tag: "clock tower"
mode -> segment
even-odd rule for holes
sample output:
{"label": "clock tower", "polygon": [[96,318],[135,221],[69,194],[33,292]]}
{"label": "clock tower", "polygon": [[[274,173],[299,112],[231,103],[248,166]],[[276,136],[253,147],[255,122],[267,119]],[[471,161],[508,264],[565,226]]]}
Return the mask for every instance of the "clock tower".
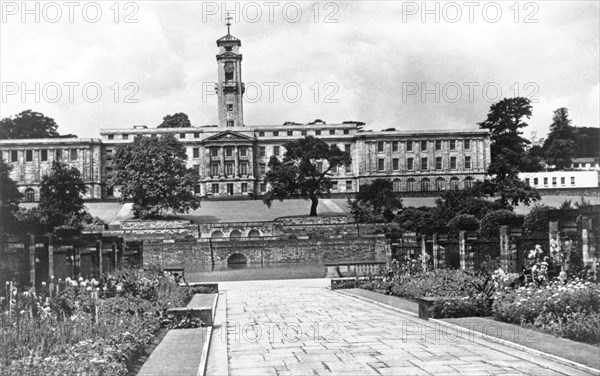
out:
{"label": "clock tower", "polygon": [[216,86],[216,90],[218,95],[218,111],[219,127],[237,127],[244,126],[243,119],[243,96],[245,89],[242,81],[241,70],[242,55],[238,52],[241,45],[241,41],[230,34],[231,19],[228,14],[227,19],[227,35],[217,40],[217,45],[219,48],[219,53],[216,57],[218,65],[218,82]]}

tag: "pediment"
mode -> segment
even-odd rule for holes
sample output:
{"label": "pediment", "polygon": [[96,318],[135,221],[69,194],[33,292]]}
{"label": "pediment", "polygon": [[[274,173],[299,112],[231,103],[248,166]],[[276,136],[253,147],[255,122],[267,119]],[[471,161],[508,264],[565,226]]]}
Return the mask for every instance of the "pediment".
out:
{"label": "pediment", "polygon": [[237,132],[231,131],[225,131],[218,133],[203,140],[205,143],[220,142],[253,142],[254,140],[253,138],[243,134]]}

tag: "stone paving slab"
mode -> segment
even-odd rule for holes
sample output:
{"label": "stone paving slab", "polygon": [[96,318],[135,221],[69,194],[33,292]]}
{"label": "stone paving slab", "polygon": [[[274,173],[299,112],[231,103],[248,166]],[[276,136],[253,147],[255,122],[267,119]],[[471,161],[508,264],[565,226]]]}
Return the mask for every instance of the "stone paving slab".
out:
{"label": "stone paving slab", "polygon": [[227,342],[229,371],[231,375],[455,375],[480,375],[491,374],[514,375],[577,375],[590,374],[581,369],[481,338],[475,339],[465,332],[448,333],[448,329],[412,316],[330,291],[326,288],[329,280],[324,280],[242,282],[219,284],[227,296]]}

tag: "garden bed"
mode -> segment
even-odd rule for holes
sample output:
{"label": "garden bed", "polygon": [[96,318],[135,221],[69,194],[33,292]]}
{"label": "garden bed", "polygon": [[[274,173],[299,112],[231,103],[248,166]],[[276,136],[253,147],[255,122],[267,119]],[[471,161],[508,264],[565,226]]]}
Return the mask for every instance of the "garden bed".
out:
{"label": "garden bed", "polygon": [[178,285],[172,277],[161,273],[157,270],[122,270],[113,275],[105,276],[99,280],[60,281],[60,292],[51,299],[45,288],[37,294],[33,291],[13,291],[11,305],[6,298],[1,301],[0,332],[0,375],[40,374],[51,375],[79,374],[94,375],[131,375],[168,329],[183,325],[187,327],[199,327],[201,322],[178,323],[166,315],[167,308],[186,305],[194,294],[206,289]]}

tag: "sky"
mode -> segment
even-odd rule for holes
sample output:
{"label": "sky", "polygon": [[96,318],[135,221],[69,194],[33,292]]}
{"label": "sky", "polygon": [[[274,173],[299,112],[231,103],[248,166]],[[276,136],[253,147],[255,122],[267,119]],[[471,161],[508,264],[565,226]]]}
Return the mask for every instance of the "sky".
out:
{"label": "sky", "polygon": [[350,120],[365,121],[368,129],[429,130],[475,129],[485,119],[491,105],[505,97],[526,96],[532,100],[533,115],[523,135],[542,139],[547,134],[554,109],[567,106],[574,125],[596,127],[600,125],[599,92],[599,1],[471,2],[350,1],[242,2],[160,1],[28,2],[1,0],[0,5],[0,118],[8,117],[30,108],[56,120],[60,133],[74,133],[80,137],[97,138],[101,129],[130,127],[137,125],[157,126],[167,114],[186,112],[194,126],[217,124],[217,98],[212,89],[217,79],[216,40],[226,34],[225,18],[228,11],[232,18],[231,34],[242,40],[242,73],[246,88],[243,119],[246,125],[280,125],[287,121],[306,123],[318,118],[332,124]]}

